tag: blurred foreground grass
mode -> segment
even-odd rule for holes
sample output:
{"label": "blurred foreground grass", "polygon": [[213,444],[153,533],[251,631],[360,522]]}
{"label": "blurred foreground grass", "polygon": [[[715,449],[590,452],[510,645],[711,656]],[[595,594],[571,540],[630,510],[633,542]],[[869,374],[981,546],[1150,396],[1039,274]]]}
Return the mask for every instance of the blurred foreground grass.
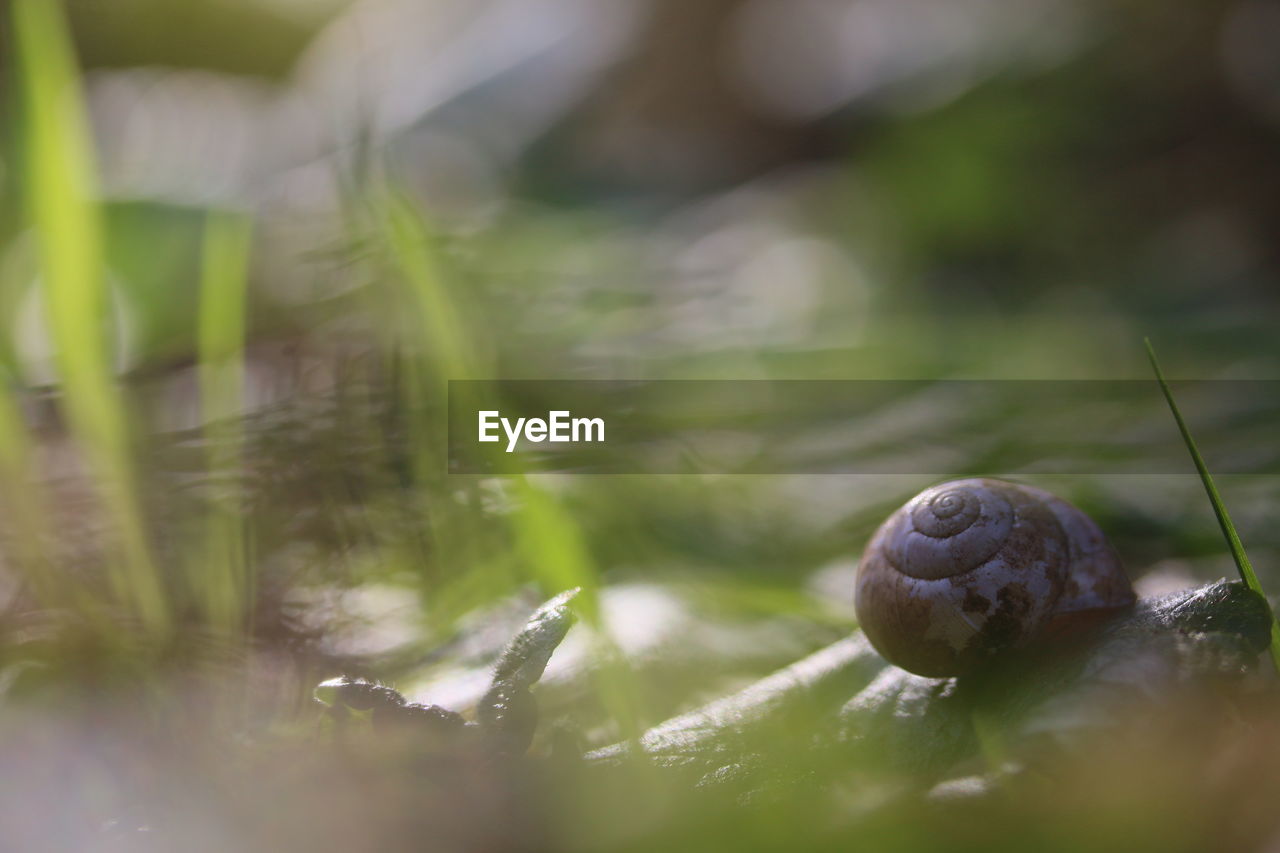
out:
{"label": "blurred foreground grass", "polygon": [[[539,766],[503,775],[465,766],[422,766],[397,753],[323,751],[311,742],[310,685],[341,670],[391,679],[414,696],[465,709],[497,647],[541,596],[583,586],[585,621],[543,683],[544,740],[564,722],[590,747],[617,740],[780,666],[851,631],[851,560],[884,514],[935,476],[449,477],[441,412],[447,379],[503,377],[682,378],[1144,377],[1139,325],[1187,330],[1174,370],[1206,376],[1273,376],[1277,358],[1264,314],[1244,337],[1220,316],[1148,317],[1090,293],[1047,287],[1016,320],[963,289],[935,312],[921,308],[931,291],[884,292],[842,254],[848,226],[874,217],[840,171],[763,179],[654,223],[626,207],[532,204],[473,231],[448,232],[377,163],[340,181],[338,227],[281,260],[261,248],[282,225],[241,209],[169,209],[101,199],[77,70],[58,3],[14,0],[12,18],[22,95],[19,184],[29,225],[6,265],[6,383],[0,391],[0,472],[6,505],[0,727],[8,751],[3,830],[18,849],[148,845],[144,825],[182,833],[190,848],[415,849],[427,832],[441,849],[844,848],[853,840],[881,849],[1207,849],[1254,845],[1275,833],[1267,807],[1280,740],[1273,703],[1233,710],[1190,696],[1155,727],[1100,735],[1045,770],[1049,778],[994,800],[926,807],[906,793],[920,783],[888,767],[791,767],[807,783],[742,806],[749,789],[696,793],[635,767],[606,782]],[[1094,513],[1138,573],[1206,579],[1229,573],[1229,558],[1189,474],[1037,478]],[[929,207],[938,190],[913,169],[937,141],[918,130],[910,147],[887,141],[878,169],[917,213],[918,252],[946,251],[947,209]],[[1265,586],[1280,584],[1274,476],[1221,478]],[[917,452],[899,430],[948,410],[941,390],[900,408],[880,427],[885,455]],[[772,244],[728,290],[712,287],[717,262],[760,243]],[[302,269],[304,299],[269,298],[253,286],[284,265]],[[966,416],[967,432],[996,438],[988,463],[999,469],[1003,415]],[[962,113],[927,120],[982,140],[982,109]],[[186,305],[165,286],[168,277],[199,282]],[[1011,227],[1004,208],[977,219],[972,229]],[[945,159],[938,168],[969,187],[967,166]],[[874,269],[914,268],[913,250]],[[159,264],[148,304],[145,262]],[[1257,408],[1230,413],[1245,428]],[[149,310],[121,311],[122,294]]]}

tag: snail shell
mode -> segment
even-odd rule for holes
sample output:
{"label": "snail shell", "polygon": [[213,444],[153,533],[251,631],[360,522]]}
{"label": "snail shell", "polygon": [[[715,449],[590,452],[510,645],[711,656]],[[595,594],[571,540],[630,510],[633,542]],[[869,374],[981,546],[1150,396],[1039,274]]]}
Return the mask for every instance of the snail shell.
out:
{"label": "snail shell", "polygon": [[1066,614],[1128,606],[1136,599],[1119,559],[1096,524],[1077,508],[1043,490],[992,479],[965,479],[926,489],[889,517],[872,537],[858,565],[854,603],[860,626],[877,650],[890,662],[923,676],[961,675],[1003,651],[1023,646],[1041,634],[1051,621]]}

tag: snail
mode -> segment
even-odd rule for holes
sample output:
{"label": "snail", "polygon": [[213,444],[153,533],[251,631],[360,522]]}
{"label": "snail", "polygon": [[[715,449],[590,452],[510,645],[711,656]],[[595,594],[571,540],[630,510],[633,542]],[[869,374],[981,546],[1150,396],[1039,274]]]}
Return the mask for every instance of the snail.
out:
{"label": "snail", "polygon": [[892,514],[871,537],[856,571],[855,608],[860,627],[877,651],[889,662],[917,674],[934,677],[963,675],[1006,651],[1025,646],[1075,614],[1125,608],[1136,598],[1118,557],[1095,522],[1071,504],[1043,490],[994,479],[964,479],[926,489]]}

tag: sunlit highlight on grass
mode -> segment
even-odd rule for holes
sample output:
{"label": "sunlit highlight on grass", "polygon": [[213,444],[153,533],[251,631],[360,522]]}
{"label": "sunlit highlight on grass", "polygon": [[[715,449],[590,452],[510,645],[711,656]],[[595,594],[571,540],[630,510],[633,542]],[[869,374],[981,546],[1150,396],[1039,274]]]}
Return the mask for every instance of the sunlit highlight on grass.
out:
{"label": "sunlit highlight on grass", "polygon": [[170,620],[165,596],[148,545],[130,457],[129,428],[122,397],[114,377],[106,318],[107,287],[91,138],[84,115],[76,67],[61,6],[48,0],[15,0],[13,16],[24,103],[26,197],[39,248],[41,279],[51,338],[56,349],[63,407],[72,433],[97,480],[102,507],[111,521],[116,539],[110,574],[116,594],[151,631],[166,631]]}

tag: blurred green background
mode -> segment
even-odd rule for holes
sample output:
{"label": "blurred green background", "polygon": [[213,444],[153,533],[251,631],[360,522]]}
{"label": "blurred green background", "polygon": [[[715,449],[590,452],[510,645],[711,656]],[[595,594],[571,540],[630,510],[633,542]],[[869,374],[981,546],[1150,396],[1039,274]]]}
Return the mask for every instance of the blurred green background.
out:
{"label": "blurred green background", "polygon": [[[586,586],[587,622],[604,626],[624,665],[612,678],[595,675],[587,645],[551,671],[546,703],[600,745],[741,684],[851,630],[852,566],[868,534],[894,506],[952,471],[941,461],[935,476],[446,476],[443,383],[451,379],[1148,379],[1141,338],[1150,335],[1174,379],[1280,379],[1280,7],[1256,0],[723,0],[212,0],[12,1],[0,56],[0,368],[7,380],[0,421],[5,493],[0,685],[16,708],[111,707],[111,724],[235,696],[211,730],[271,731],[303,716],[310,684],[340,671],[393,679],[409,695],[461,708],[477,699],[476,676],[532,603],[569,585]],[[1025,478],[1081,504],[1106,528],[1135,574],[1156,586],[1234,573],[1190,461],[1184,475],[1067,473]],[[1223,476],[1220,485],[1266,587],[1280,590],[1279,482],[1262,474]],[[910,430],[950,406],[944,388],[887,406],[879,431],[886,456],[918,454]],[[1243,402],[1212,425],[1239,432],[1240,447],[1203,447],[1209,461],[1275,440],[1270,401]],[[1018,429],[1006,406],[958,416],[955,428],[997,439]],[[814,436],[837,452],[861,424]],[[1152,426],[1152,441],[1176,441],[1172,421]],[[1006,475],[996,441],[988,473]]]}

